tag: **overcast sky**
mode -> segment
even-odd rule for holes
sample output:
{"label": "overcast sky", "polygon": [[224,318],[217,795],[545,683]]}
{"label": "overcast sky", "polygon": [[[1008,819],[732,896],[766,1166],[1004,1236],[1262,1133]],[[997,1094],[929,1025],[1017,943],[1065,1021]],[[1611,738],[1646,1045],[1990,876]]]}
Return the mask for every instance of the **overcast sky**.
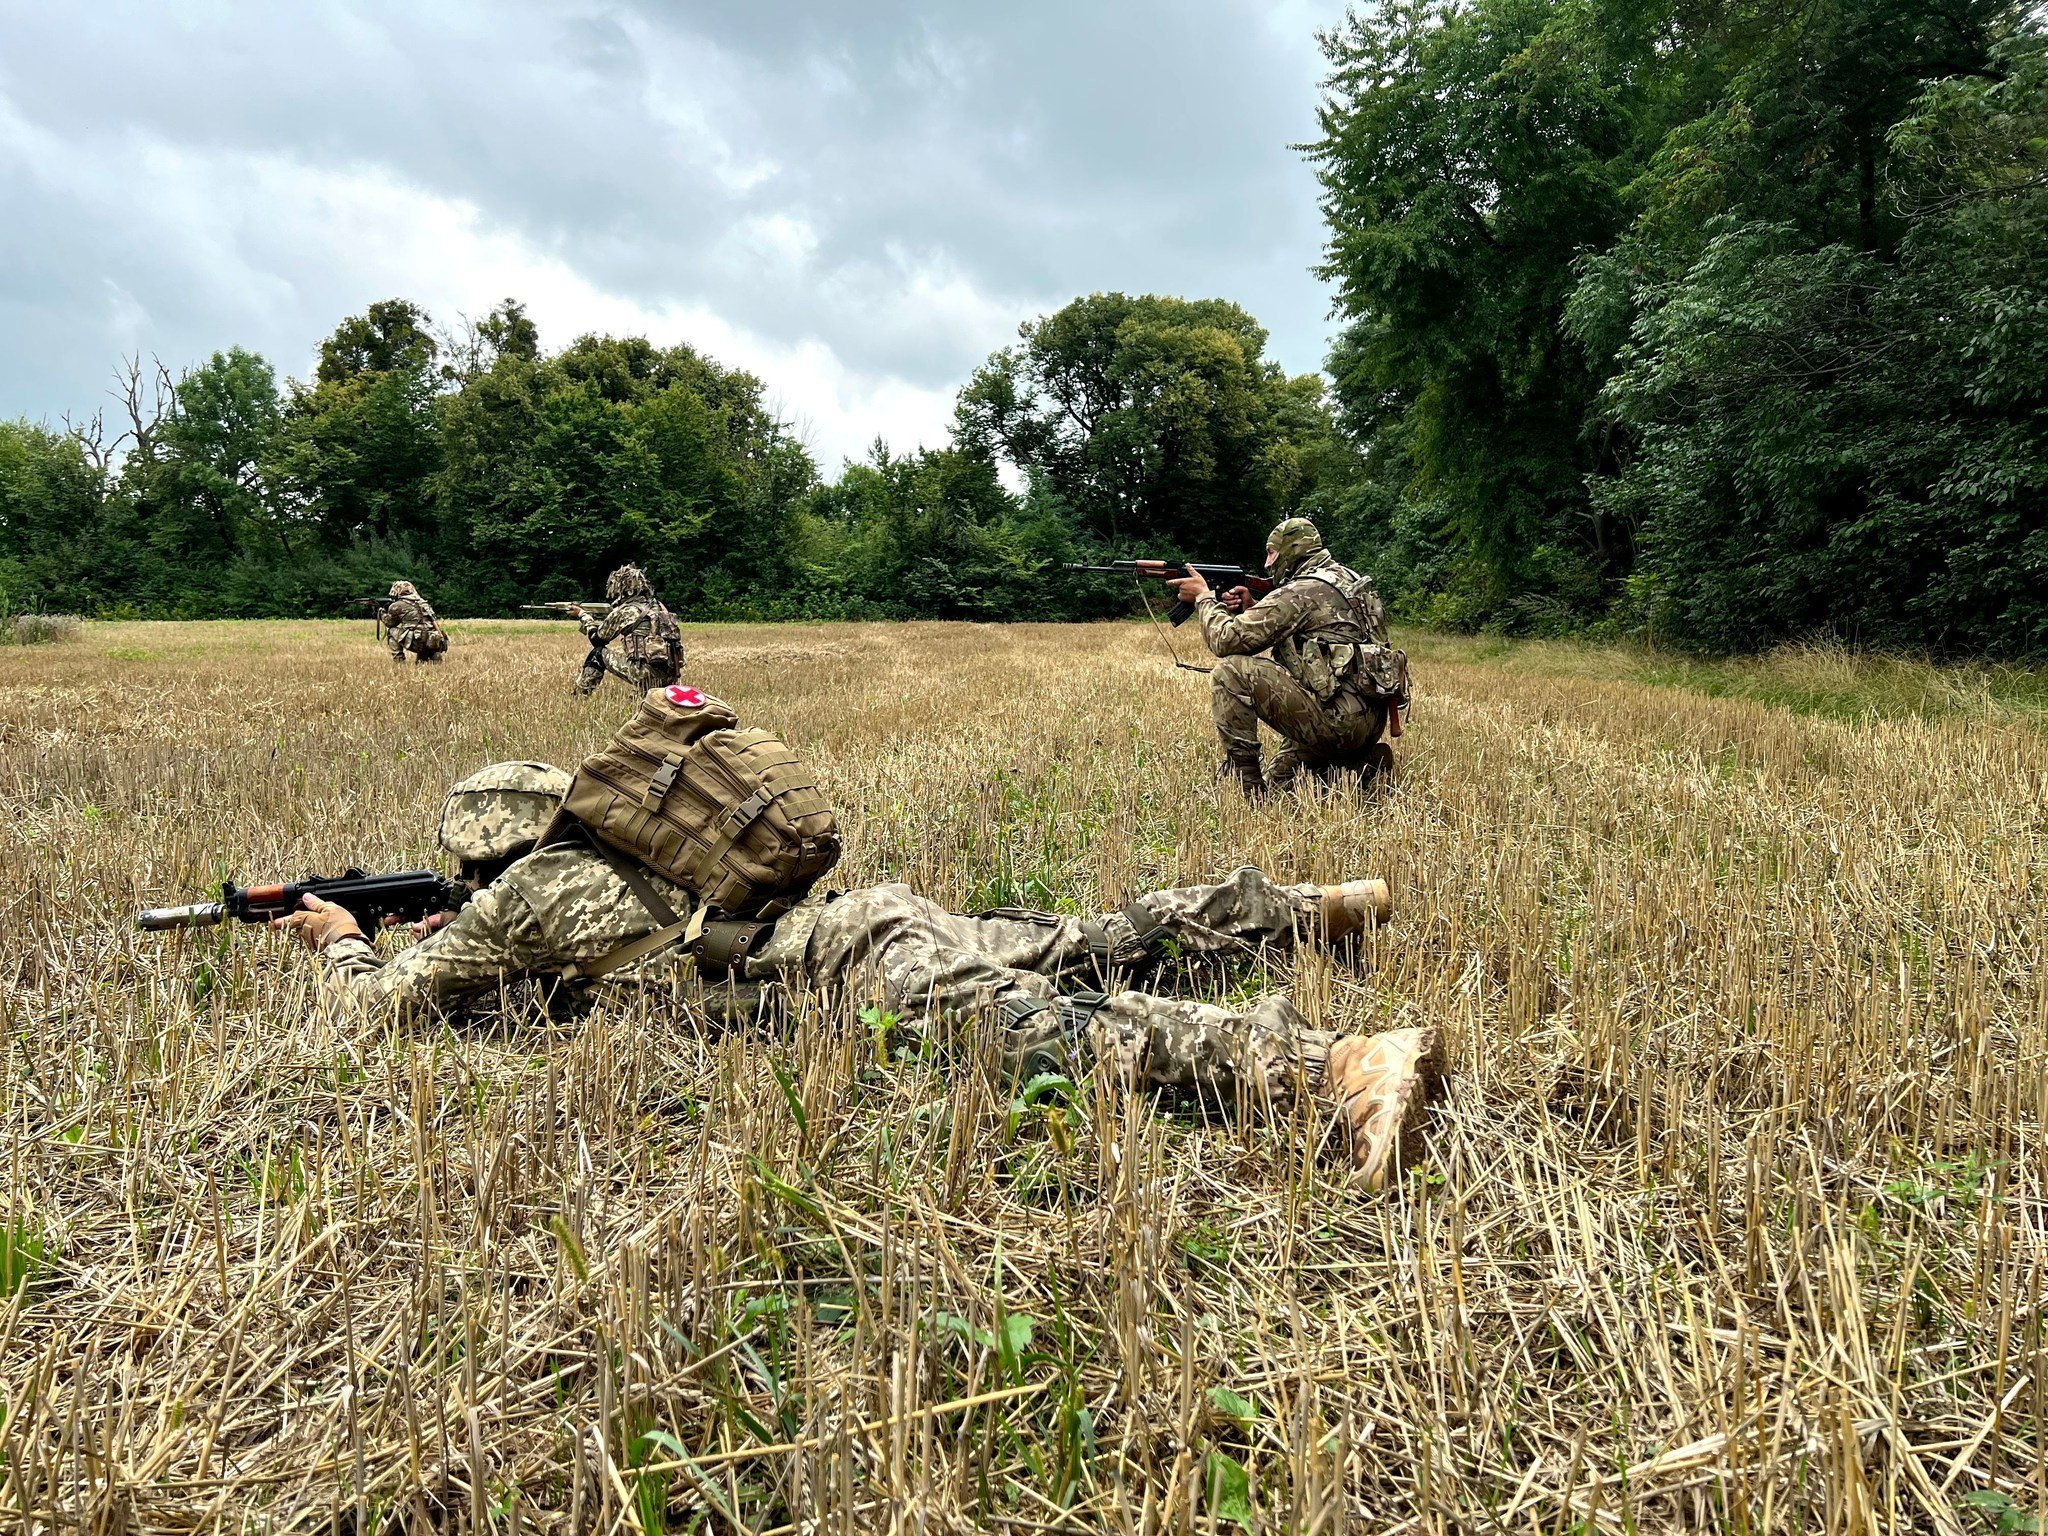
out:
{"label": "overcast sky", "polygon": [[498,0],[87,3],[0,0],[0,415],[52,419],[100,405],[117,358],[137,350],[179,368],[236,343],[300,377],[337,319],[385,296],[411,297],[445,323],[514,295],[527,303],[551,349],[593,329],[686,342],[759,374],[830,472],[879,433],[899,449],[943,440],[956,387],[1021,321],[1088,291],[1116,289],[1236,299],[1270,328],[1273,354],[1295,372],[1320,366],[1328,334],[1313,175],[1289,145],[1311,136],[1320,59],[1313,33],[1342,17],[1342,0],[840,0],[691,0],[586,6]]}

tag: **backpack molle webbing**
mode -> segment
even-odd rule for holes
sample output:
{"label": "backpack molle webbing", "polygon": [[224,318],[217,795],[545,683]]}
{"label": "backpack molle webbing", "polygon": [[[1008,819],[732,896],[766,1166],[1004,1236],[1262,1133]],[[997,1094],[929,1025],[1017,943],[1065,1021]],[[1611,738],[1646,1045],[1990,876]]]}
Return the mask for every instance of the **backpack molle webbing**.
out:
{"label": "backpack molle webbing", "polygon": [[726,704],[691,687],[653,688],[609,744],[581,763],[544,842],[560,841],[573,821],[607,844],[692,891],[706,908],[730,916],[767,917],[785,911],[833,867],[841,850],[832,808],[794,751],[766,730],[738,728],[738,718]]}

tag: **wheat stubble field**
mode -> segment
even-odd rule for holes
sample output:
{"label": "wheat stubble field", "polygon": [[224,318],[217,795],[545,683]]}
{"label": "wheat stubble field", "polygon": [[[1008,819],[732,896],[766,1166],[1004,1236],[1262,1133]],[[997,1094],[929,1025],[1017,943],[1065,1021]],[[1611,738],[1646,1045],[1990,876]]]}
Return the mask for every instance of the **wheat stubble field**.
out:
{"label": "wheat stubble field", "polygon": [[1142,627],[849,626],[691,629],[688,677],[781,731],[817,763],[852,836],[839,884],[901,877],[961,909],[1025,902],[1089,909],[1254,862],[1285,879],[1384,874],[1400,911],[1353,962],[1188,979],[1233,996],[1287,984],[1316,1022],[1360,1030],[1426,1020],[1449,1030],[1454,1075],[1423,1165],[1384,1198],[1355,1192],[1288,1127],[1083,1084],[1021,1102],[969,1042],[911,1042],[877,1018],[718,1028],[644,995],[570,1021],[520,1014],[405,1034],[320,1015],[306,958],[261,931],[137,935],[131,912],[233,877],[431,864],[439,795],[453,778],[503,756],[572,762],[625,713],[626,694],[567,697],[581,649],[566,625],[460,623],[445,667],[398,673],[355,624],[93,625],[79,644],[0,650],[0,1112],[8,1177],[0,1238],[0,1526],[39,1531],[1675,1530],[2020,1531],[2048,1499],[2043,1258],[2048,1252],[2048,731],[1967,692],[1895,714],[1801,713],[1443,640],[1416,643],[1422,697],[1391,798],[1247,807],[1214,787],[1204,679],[1170,671]]}

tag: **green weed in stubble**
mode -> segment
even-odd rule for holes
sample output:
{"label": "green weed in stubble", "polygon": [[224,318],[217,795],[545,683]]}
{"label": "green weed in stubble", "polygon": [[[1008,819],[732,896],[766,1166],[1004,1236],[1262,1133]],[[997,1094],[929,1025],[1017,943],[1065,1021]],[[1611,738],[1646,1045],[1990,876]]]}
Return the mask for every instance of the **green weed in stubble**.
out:
{"label": "green weed in stubble", "polygon": [[42,1228],[29,1217],[17,1217],[0,1225],[0,1297],[10,1297],[34,1283],[46,1270],[49,1262],[49,1245]]}

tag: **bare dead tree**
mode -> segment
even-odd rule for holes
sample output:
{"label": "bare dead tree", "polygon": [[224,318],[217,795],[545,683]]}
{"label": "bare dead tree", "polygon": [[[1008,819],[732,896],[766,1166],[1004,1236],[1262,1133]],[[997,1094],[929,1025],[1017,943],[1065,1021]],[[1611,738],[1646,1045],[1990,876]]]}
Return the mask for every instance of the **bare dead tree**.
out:
{"label": "bare dead tree", "polygon": [[124,360],[116,372],[113,396],[128,421],[128,427],[106,446],[110,455],[126,442],[133,452],[150,455],[163,424],[175,408],[175,383],[167,367],[153,357],[150,371],[145,371],[138,354]]}
{"label": "bare dead tree", "polygon": [[62,416],[65,433],[79,449],[82,455],[98,474],[105,476],[110,470],[121,440],[119,436],[110,441],[106,434],[105,412],[102,408],[86,418],[76,419],[67,410]]}

